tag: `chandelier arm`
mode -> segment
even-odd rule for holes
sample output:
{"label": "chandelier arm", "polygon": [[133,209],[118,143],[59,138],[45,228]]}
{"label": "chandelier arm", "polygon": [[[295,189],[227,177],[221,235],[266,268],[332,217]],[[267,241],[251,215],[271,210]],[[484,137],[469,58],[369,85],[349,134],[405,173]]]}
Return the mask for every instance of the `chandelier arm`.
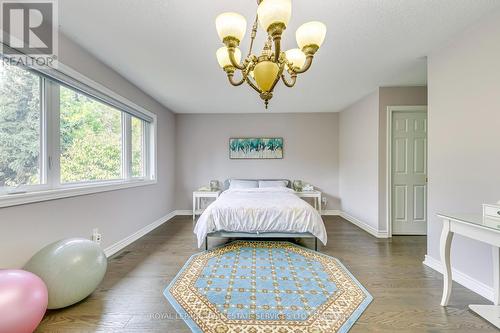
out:
{"label": "chandelier arm", "polygon": [[295,84],[297,80],[297,75],[294,73],[292,73],[291,77],[291,81],[288,81],[284,73],[281,76],[281,78],[286,87],[292,88]]}
{"label": "chandelier arm", "polygon": [[227,49],[228,51],[229,59],[231,63],[231,65],[240,70],[245,70],[246,68],[245,64],[242,65],[237,62],[235,56],[235,48],[233,47],[228,47]]}
{"label": "chandelier arm", "polygon": [[302,69],[297,70],[293,70],[294,73],[299,74],[305,73],[305,72],[309,70],[312,64],[314,56],[312,55],[308,55],[306,59],[306,63],[304,65]]}
{"label": "chandelier arm", "polygon": [[246,76],[244,74],[240,81],[234,81],[234,75],[229,73],[228,74],[228,79],[231,85],[235,86],[239,86],[243,84],[246,80]]}
{"label": "chandelier arm", "polygon": [[280,67],[279,71],[276,78],[275,79],[269,91],[270,92],[272,92],[274,89],[276,85],[279,81],[283,73],[285,65],[283,63]]}
{"label": "chandelier arm", "polygon": [[274,62],[277,63],[279,62],[279,60],[281,53],[281,36],[278,38],[274,38],[274,42],[275,52]]}
{"label": "chandelier arm", "polygon": [[263,92],[252,82],[252,81],[248,75],[246,78],[246,82],[257,92],[260,94]]}

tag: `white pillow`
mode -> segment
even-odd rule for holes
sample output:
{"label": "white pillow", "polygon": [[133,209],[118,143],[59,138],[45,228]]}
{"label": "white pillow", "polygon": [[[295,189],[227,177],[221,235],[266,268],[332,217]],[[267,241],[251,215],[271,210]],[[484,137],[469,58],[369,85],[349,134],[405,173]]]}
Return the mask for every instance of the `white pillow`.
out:
{"label": "white pillow", "polygon": [[255,180],[243,180],[231,179],[230,182],[229,189],[239,189],[254,188],[258,188],[259,185],[257,181]]}
{"label": "white pillow", "polygon": [[259,188],[263,188],[280,187],[287,187],[288,182],[284,180],[268,181],[261,181],[263,180],[259,181]]}

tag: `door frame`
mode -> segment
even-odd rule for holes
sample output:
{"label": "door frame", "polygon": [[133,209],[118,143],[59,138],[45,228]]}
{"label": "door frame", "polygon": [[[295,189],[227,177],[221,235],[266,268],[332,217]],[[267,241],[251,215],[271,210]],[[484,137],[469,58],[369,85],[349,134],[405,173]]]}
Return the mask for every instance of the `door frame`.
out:
{"label": "door frame", "polygon": [[[387,123],[386,150],[386,182],[386,225],[388,233],[388,237],[392,237],[392,133],[392,124],[393,114],[396,112],[412,112],[410,113],[419,112],[424,113],[428,115],[428,107],[425,105],[416,105],[412,106],[387,106]],[[427,115],[427,139],[428,137],[428,126],[429,120]],[[428,139],[427,141],[427,158],[428,156]],[[428,202],[428,197],[426,199]]]}

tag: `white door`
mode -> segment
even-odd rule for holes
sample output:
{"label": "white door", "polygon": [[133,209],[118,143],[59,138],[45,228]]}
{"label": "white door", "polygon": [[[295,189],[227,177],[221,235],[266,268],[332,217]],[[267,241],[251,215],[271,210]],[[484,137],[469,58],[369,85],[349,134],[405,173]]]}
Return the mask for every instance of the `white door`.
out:
{"label": "white door", "polygon": [[391,168],[392,178],[392,194],[391,199],[392,221],[392,235],[425,235],[427,228],[427,113],[415,111],[392,111],[392,164]]}

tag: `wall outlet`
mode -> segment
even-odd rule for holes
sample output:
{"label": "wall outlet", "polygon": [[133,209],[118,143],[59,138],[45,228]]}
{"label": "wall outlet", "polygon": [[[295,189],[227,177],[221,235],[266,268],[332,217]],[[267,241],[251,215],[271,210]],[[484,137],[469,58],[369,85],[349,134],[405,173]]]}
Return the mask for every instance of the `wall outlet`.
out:
{"label": "wall outlet", "polygon": [[102,240],[102,234],[99,233],[98,228],[94,228],[92,234],[92,241],[98,244],[100,244]]}

